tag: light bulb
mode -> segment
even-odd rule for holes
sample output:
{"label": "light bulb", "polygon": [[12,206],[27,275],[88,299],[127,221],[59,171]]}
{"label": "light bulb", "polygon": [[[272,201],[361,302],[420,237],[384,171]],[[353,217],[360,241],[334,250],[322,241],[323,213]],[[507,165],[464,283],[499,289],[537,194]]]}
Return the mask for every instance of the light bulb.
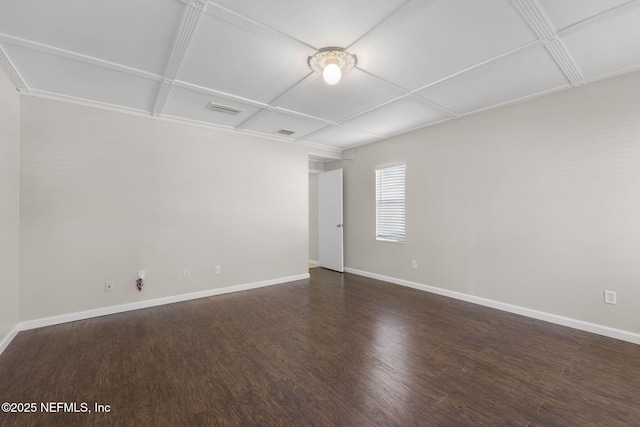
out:
{"label": "light bulb", "polygon": [[326,66],[323,71],[323,78],[326,83],[330,85],[335,85],[340,81],[342,72],[340,68],[337,64],[331,63]]}

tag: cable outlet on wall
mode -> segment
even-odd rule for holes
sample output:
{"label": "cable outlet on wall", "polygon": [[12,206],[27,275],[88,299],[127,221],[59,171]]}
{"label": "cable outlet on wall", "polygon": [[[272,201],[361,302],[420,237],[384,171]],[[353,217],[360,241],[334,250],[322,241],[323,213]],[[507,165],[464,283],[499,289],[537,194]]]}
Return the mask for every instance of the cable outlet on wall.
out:
{"label": "cable outlet on wall", "polygon": [[604,303],[609,304],[615,305],[616,303],[616,293],[615,291],[605,290],[604,293]]}
{"label": "cable outlet on wall", "polygon": [[143,270],[139,270],[137,275],[138,279],[144,279],[145,277],[145,271]]}
{"label": "cable outlet on wall", "polygon": [[114,290],[114,282],[112,281],[108,281],[104,283],[105,288],[105,292],[113,292]]}
{"label": "cable outlet on wall", "polygon": [[184,276],[184,278],[191,278],[191,272],[190,268],[184,268],[183,274]]}
{"label": "cable outlet on wall", "polygon": [[215,265],[215,274],[220,274],[221,272],[221,266],[219,265]]}
{"label": "cable outlet on wall", "polygon": [[417,265],[417,260],[412,259],[411,262],[411,267],[412,269],[416,269],[418,268]]}

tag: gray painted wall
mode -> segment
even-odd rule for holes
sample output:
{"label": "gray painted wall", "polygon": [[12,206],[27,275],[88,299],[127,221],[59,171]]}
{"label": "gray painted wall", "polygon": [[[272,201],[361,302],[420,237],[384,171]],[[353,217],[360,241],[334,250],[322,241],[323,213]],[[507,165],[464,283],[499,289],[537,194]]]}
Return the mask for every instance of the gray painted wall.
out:
{"label": "gray painted wall", "polygon": [[[22,321],[219,288],[293,276],[307,273],[308,249],[308,153],[306,148],[294,144],[264,140],[241,134],[179,124],[32,97],[23,97],[21,104],[21,130],[20,317]],[[140,294],[134,287],[138,269],[146,271],[145,287]],[[104,281],[114,281],[115,292],[104,293]],[[183,278],[183,268],[191,268],[191,279]],[[214,265],[221,265],[221,274],[215,274]]]}
{"label": "gray painted wall", "polygon": [[0,71],[0,343],[5,339],[17,324],[19,319],[18,305],[19,287],[19,273],[18,266],[19,238],[18,234],[19,220],[19,95],[15,88],[2,71]]}
{"label": "gray painted wall", "polygon": [[319,259],[319,253],[318,216],[318,173],[309,173],[309,261],[317,262]]}
{"label": "gray painted wall", "polygon": [[[346,265],[353,269],[383,275],[636,333],[640,332],[640,100],[640,73],[636,72],[396,137],[387,141],[355,148],[355,160],[343,162],[345,185],[345,231]],[[401,163],[406,163],[407,239],[405,245],[375,241],[375,168]],[[603,304],[603,289],[617,291],[617,306]],[[418,260],[418,269],[410,269],[410,259]]]}

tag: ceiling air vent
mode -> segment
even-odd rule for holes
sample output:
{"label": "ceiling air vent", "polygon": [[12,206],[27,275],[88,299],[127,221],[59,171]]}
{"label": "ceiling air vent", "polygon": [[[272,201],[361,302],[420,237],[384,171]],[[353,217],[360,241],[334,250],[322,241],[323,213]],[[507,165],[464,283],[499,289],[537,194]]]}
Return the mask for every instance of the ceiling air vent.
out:
{"label": "ceiling air vent", "polygon": [[291,136],[291,135],[296,132],[291,130],[285,129],[281,129],[277,131],[274,133],[287,136]]}
{"label": "ceiling air vent", "polygon": [[243,110],[228,106],[217,104],[210,102],[211,103],[207,104],[206,109],[213,111],[227,114],[236,115],[239,113],[243,111]]}

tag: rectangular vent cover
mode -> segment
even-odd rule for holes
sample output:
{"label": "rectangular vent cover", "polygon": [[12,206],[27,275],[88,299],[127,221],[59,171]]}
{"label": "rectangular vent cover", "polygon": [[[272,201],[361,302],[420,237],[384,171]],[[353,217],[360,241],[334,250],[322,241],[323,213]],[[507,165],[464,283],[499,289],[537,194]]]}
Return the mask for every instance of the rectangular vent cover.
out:
{"label": "rectangular vent cover", "polygon": [[296,132],[291,130],[285,129],[281,129],[275,132],[278,134],[285,135],[285,136],[289,136],[295,133]]}
{"label": "rectangular vent cover", "polygon": [[207,104],[206,109],[217,112],[219,112],[227,114],[236,115],[243,111],[243,110],[228,106],[217,104],[210,102],[211,103]]}

